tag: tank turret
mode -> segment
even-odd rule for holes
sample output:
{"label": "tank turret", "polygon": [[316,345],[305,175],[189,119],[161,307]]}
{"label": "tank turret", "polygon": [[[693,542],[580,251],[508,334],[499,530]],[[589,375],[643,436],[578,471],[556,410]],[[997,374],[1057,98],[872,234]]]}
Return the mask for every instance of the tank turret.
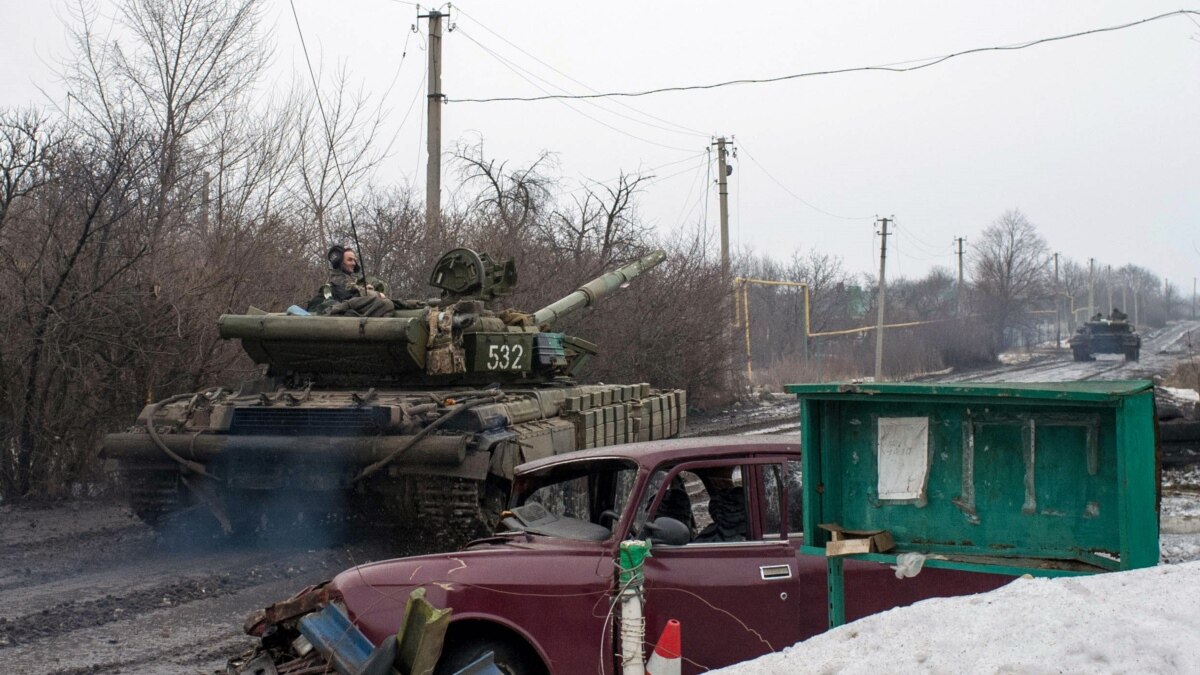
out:
{"label": "tank turret", "polygon": [[209,510],[227,533],[295,519],[298,514],[345,512],[379,526],[419,529],[455,541],[485,531],[498,515],[514,467],[522,462],[572,450],[677,436],[686,426],[686,396],[682,390],[656,390],[645,384],[579,384],[574,377],[597,349],[588,341],[553,330],[561,319],[602,300],[666,259],[659,250],[589,281],[564,297],[532,313],[494,307],[517,286],[516,264],[463,248],[447,252],[435,264],[429,280],[441,296],[427,301],[398,303],[402,308],[385,317],[328,316],[254,311],[220,316],[218,326],[222,338],[238,340],[252,360],[263,367],[262,375],[238,386],[173,396],[145,407],[133,428],[104,437],[102,455],[117,461],[128,484],[131,506],[145,520],[158,526],[171,514],[196,504]]}
{"label": "tank turret", "polygon": [[512,292],[518,278],[512,261],[500,263],[468,249],[456,249],[443,256],[435,266],[430,283],[442,290],[442,297],[419,308],[397,310],[392,317],[296,316],[280,312],[221,316],[218,322],[221,338],[238,339],[254,362],[267,366],[268,375],[322,382],[341,382],[385,378],[398,383],[406,381],[425,385],[506,382],[542,382],[574,374],[596,350],[590,342],[549,330],[564,316],[592,305],[666,259],[659,250],[590,281],[563,298],[529,315],[512,309],[497,311],[487,308],[488,303]]}

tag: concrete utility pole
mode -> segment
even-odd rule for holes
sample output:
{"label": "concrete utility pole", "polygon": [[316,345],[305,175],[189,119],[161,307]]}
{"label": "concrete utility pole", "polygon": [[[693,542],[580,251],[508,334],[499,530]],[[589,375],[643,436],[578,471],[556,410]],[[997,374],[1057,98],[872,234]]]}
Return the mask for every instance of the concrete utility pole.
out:
{"label": "concrete utility pole", "polygon": [[719,203],[721,238],[721,268],[723,277],[728,278],[730,269],[729,236],[728,186],[727,179],[731,172],[731,168],[727,162],[727,141],[725,137],[719,137],[716,141],[718,152],[718,169]]}
{"label": "concrete utility pole", "polygon": [[1136,326],[1140,325],[1139,306],[1140,283],[1133,284],[1133,309],[1134,325]]}
{"label": "concrete utility pole", "polygon": [[1194,321],[1197,317],[1197,277],[1193,277],[1193,291],[1192,314],[1192,318]]}
{"label": "concrete utility pole", "polygon": [[1106,283],[1108,299],[1107,307],[1107,311],[1111,312],[1113,305],[1112,275],[1112,270],[1111,265],[1107,265],[1106,272]]}
{"label": "concrete utility pole", "polygon": [[955,240],[957,247],[958,271],[957,292],[957,297],[956,316],[961,316],[963,308],[963,288],[964,284],[963,259],[963,248],[964,238],[958,236]]}
{"label": "concrete utility pole", "polygon": [[1061,348],[1061,322],[1062,299],[1060,287],[1059,264],[1059,258],[1060,254],[1057,252],[1053,254],[1054,260],[1054,294],[1056,309],[1055,334],[1056,334],[1056,348]]}
{"label": "concrete utility pole", "polygon": [[1088,310],[1086,320],[1090,321],[1094,314],[1094,258],[1089,258],[1088,265]]}
{"label": "concrete utility pole", "polygon": [[440,224],[441,133],[441,108],[444,98],[441,88],[442,58],[442,18],[449,15],[435,10],[430,10],[429,14],[417,16],[428,19],[428,47],[427,146],[428,156],[426,186],[426,204],[427,228],[431,231]]}
{"label": "concrete utility pole", "polygon": [[881,223],[881,233],[880,269],[879,278],[877,332],[874,378],[876,382],[882,381],[883,338],[884,329],[886,286],[886,244],[888,233],[888,224],[894,220],[894,216],[890,218],[881,218],[876,221]]}

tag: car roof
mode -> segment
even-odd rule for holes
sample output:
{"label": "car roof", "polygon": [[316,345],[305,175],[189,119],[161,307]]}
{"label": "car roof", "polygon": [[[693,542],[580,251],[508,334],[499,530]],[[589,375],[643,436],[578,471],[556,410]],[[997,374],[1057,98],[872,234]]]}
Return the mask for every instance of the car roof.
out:
{"label": "car roof", "polygon": [[733,455],[760,454],[793,454],[800,455],[800,435],[759,435],[750,436],[718,437],[720,436],[673,439],[624,444],[571,452],[531,461],[516,467],[516,475],[535,472],[553,465],[585,459],[598,459],[605,458],[630,459],[645,467],[652,467],[669,460],[718,458]]}

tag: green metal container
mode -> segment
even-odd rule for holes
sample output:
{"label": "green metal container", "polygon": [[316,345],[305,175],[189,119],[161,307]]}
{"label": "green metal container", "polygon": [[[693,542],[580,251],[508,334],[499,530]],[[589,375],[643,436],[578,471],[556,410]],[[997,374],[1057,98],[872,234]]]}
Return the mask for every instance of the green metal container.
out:
{"label": "green metal container", "polygon": [[[925,553],[927,566],[1007,574],[1053,576],[1138,568],[1157,565],[1159,464],[1156,452],[1153,388],[1149,381],[1118,382],[943,384],[798,384],[785,388],[800,400],[803,445],[805,554],[825,555],[830,535],[818,525],[834,523],[848,530],[887,530],[896,548],[852,557],[890,563],[902,552]],[[831,590],[840,591],[840,561],[831,560]]]}

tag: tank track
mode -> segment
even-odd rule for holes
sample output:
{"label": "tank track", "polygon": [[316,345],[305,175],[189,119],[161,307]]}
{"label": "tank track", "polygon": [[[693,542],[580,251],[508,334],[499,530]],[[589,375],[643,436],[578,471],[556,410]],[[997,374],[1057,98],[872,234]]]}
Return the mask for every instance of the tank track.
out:
{"label": "tank track", "polygon": [[418,510],[417,520],[419,528],[429,535],[460,543],[488,533],[487,521],[481,507],[485,490],[485,482],[458,478],[423,476],[415,479]]}
{"label": "tank track", "polygon": [[187,497],[179,477],[178,467],[173,464],[140,464],[131,465],[126,463],[121,467],[120,475],[127,492],[129,505],[138,517],[152,527],[159,525],[165,517],[186,507],[188,503]]}
{"label": "tank track", "polygon": [[431,543],[439,541],[444,549],[455,548],[473,539],[491,534],[503,502],[503,488],[484,480],[410,474],[373,481],[361,498],[359,510],[368,521],[402,532],[406,535],[419,537]]}

